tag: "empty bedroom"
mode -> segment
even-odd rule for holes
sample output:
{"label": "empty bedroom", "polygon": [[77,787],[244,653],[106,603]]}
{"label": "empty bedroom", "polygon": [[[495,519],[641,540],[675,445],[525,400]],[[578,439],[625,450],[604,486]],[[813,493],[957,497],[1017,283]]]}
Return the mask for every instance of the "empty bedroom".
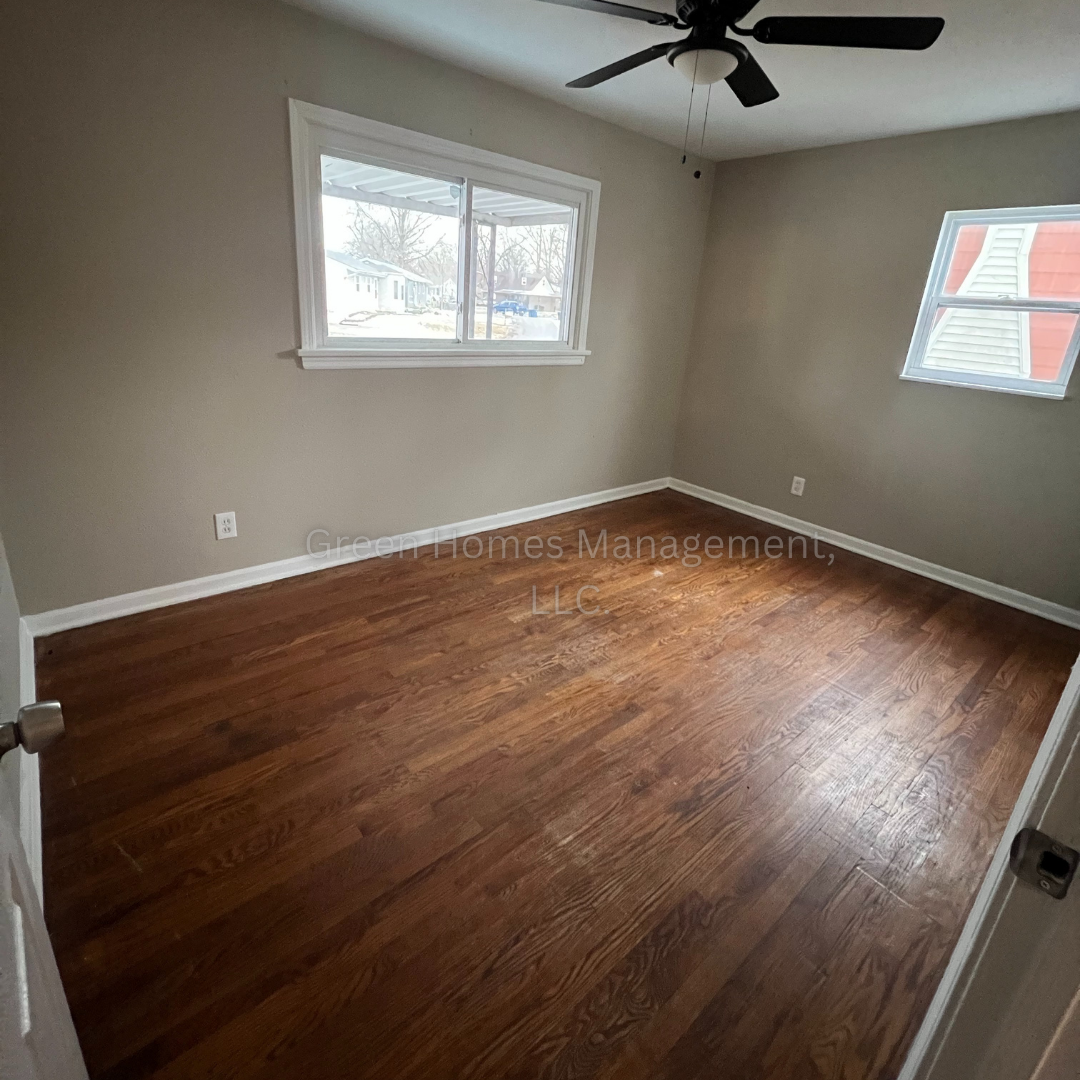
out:
{"label": "empty bedroom", "polygon": [[29,1080],[1075,1080],[1080,1044],[1080,409],[1080,8],[1067,0],[626,0],[14,0],[0,35],[0,534],[0,1077]]}

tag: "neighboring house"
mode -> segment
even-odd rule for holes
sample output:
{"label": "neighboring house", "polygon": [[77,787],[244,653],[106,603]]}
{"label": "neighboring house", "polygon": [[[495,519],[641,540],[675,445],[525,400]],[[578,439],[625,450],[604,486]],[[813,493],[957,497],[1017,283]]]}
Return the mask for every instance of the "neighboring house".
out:
{"label": "neighboring house", "polygon": [[[1080,298],[1080,228],[1074,222],[1045,222],[1034,224],[1006,224],[991,226],[966,226],[960,230],[946,285],[946,294],[971,297]],[[1073,314],[962,308],[946,308],[938,319],[929,342],[924,366],[953,370],[967,370],[1052,381],[1057,378],[1077,321]]]}
{"label": "neighboring house", "polygon": [[385,261],[357,256],[337,251],[326,251],[325,272],[328,320],[333,323],[370,313],[420,311],[428,307],[437,291],[427,278]]}
{"label": "neighboring house", "polygon": [[455,278],[444,279],[440,285],[433,287],[429,295],[433,303],[438,302],[443,308],[452,308],[456,305],[457,293],[457,282]]}
{"label": "neighboring house", "polygon": [[523,277],[520,286],[497,289],[495,294],[504,300],[515,300],[541,312],[557,312],[561,310],[562,297],[561,290],[553,289],[546,276],[542,275],[537,277]]}

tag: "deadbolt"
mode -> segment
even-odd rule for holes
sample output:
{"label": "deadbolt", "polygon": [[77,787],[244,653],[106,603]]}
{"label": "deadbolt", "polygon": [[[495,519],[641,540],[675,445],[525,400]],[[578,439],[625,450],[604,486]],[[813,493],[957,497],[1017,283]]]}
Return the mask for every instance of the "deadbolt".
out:
{"label": "deadbolt", "polygon": [[1080,860],[1080,852],[1033,828],[1025,828],[1016,834],[1010,849],[1010,867],[1019,878],[1055,899],[1063,899],[1066,895]]}

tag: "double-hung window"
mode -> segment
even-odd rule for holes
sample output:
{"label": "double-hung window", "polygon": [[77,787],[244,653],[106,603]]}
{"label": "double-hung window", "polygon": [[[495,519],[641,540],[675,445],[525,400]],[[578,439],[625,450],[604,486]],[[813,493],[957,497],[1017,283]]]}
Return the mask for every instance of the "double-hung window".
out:
{"label": "double-hung window", "polygon": [[583,363],[600,184],[594,180],[293,100],[290,109],[302,334],[301,361],[307,368],[559,365]]}
{"label": "double-hung window", "polygon": [[1062,399],[1080,347],[1080,205],[1034,208],[949,212],[944,221],[904,371],[904,378]]}

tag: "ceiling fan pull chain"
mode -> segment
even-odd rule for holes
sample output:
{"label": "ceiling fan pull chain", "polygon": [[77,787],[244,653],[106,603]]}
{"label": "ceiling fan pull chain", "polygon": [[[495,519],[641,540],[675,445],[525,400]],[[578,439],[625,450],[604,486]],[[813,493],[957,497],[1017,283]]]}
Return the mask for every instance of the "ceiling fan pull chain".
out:
{"label": "ceiling fan pull chain", "polygon": [[699,157],[704,159],[704,146],[709,108],[711,100],[711,94],[712,84],[709,84],[706,103],[705,111],[702,128],[699,152]]}

